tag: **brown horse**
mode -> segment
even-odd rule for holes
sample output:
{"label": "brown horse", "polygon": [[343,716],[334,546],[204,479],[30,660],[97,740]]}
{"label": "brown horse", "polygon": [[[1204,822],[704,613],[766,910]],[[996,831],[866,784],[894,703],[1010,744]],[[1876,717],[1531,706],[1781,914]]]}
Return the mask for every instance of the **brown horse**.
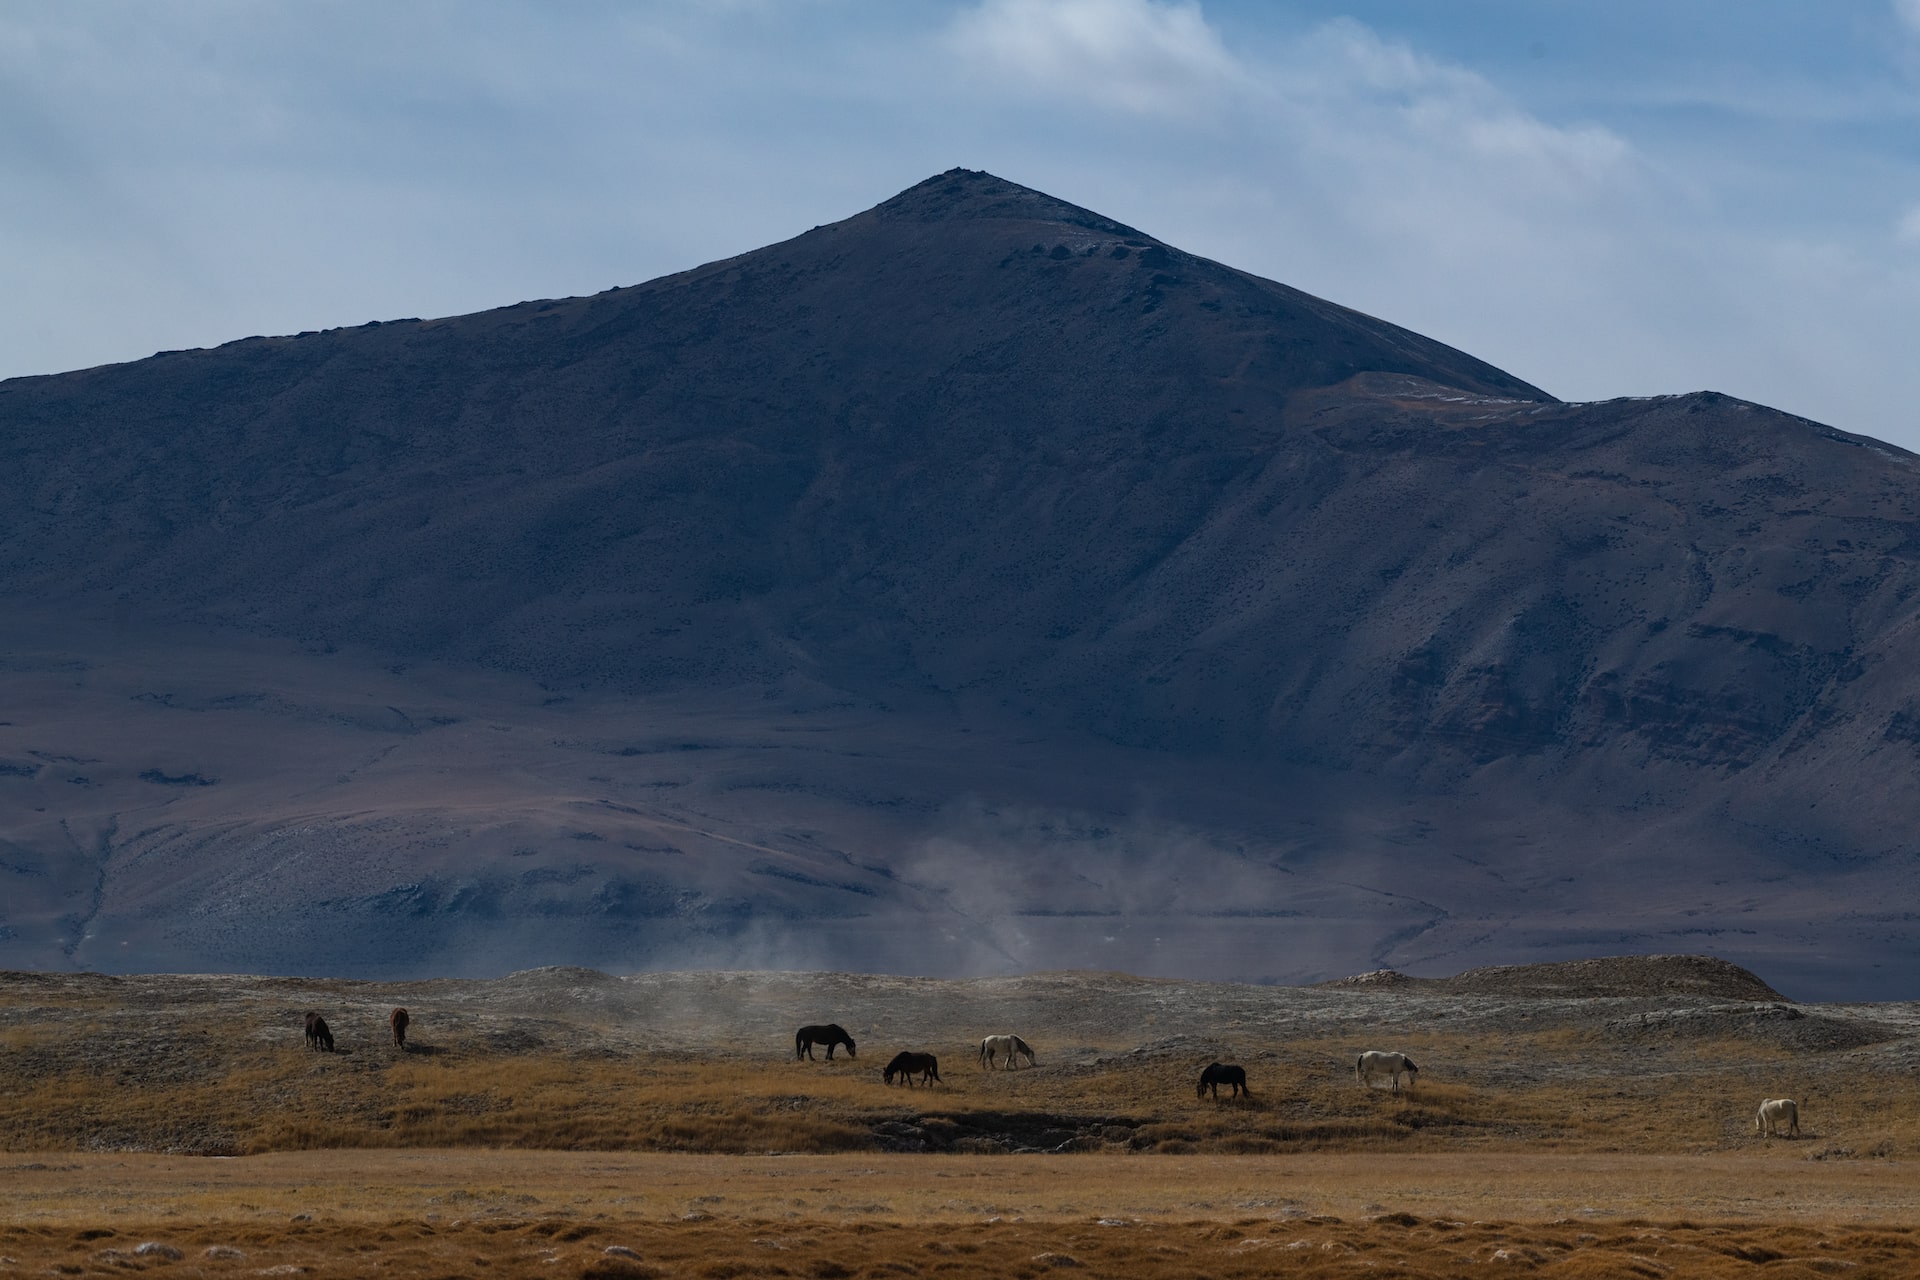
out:
{"label": "brown horse", "polygon": [[845,1045],[850,1058],[856,1056],[854,1040],[839,1024],[806,1025],[797,1031],[795,1036],[796,1060],[803,1058],[813,1060],[812,1048],[816,1045],[825,1045],[827,1059],[832,1060],[836,1046]]}
{"label": "brown horse", "polygon": [[921,1052],[903,1051],[895,1056],[883,1072],[883,1083],[892,1084],[896,1074],[911,1087],[913,1083],[912,1076],[917,1073],[921,1076],[921,1083],[940,1082],[935,1055]]}
{"label": "brown horse", "polygon": [[1231,1086],[1230,1098],[1244,1095],[1250,1098],[1251,1094],[1246,1085],[1246,1074],[1243,1067],[1230,1064],[1224,1065],[1216,1062],[1203,1069],[1198,1085],[1197,1096],[1205,1099],[1210,1089],[1214,1099],[1218,1101],[1218,1087],[1223,1084]]}
{"label": "brown horse", "polygon": [[391,1012],[389,1021],[395,1046],[404,1050],[406,1046],[406,1034],[410,1021],[409,1013],[405,1008],[396,1007]]}
{"label": "brown horse", "polygon": [[330,1052],[334,1051],[334,1038],[324,1018],[316,1012],[308,1012],[305,1016],[305,1033],[307,1045],[311,1049],[319,1049]]}

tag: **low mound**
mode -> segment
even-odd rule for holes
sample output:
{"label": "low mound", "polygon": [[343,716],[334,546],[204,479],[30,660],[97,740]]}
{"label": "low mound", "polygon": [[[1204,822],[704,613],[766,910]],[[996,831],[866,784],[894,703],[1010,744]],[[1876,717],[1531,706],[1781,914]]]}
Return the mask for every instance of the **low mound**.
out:
{"label": "low mound", "polygon": [[1613,1036],[1643,1042],[1659,1038],[1711,1041],[1740,1040],[1766,1044],[1801,1054],[1853,1049],[1897,1039],[1902,1033],[1898,1028],[1868,1019],[1811,1014],[1788,1004],[1742,1004],[1655,1010],[1606,1022],[1606,1031]]}
{"label": "low mound", "polygon": [[1574,961],[1475,968],[1447,978],[1415,978],[1387,968],[1319,984],[1325,987],[1348,989],[1415,990],[1443,994],[1554,998],[1629,997],[1676,995],[1735,1001],[1782,1002],[1787,999],[1750,971],[1715,957],[1694,955],[1604,957]]}
{"label": "low mound", "polygon": [[1385,968],[1315,984],[1327,988],[1391,990],[1400,990],[1429,986],[1437,980],[1415,978],[1411,976],[1389,968]]}

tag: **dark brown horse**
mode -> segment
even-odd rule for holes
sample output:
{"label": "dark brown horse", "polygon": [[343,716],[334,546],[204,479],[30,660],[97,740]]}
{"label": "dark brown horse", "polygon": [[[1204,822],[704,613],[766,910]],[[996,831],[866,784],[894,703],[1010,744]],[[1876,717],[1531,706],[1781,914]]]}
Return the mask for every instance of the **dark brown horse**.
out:
{"label": "dark brown horse", "polygon": [[826,1057],[831,1061],[836,1046],[843,1045],[848,1049],[849,1057],[856,1057],[854,1039],[838,1024],[804,1026],[797,1031],[795,1038],[796,1060],[802,1057],[813,1061],[812,1047],[823,1044],[826,1048]]}
{"label": "dark brown horse", "polygon": [[1246,1074],[1243,1067],[1236,1065],[1225,1065],[1215,1062],[1205,1068],[1201,1075],[1197,1092],[1198,1097],[1205,1098],[1210,1088],[1214,1099],[1218,1100],[1218,1086],[1226,1083],[1231,1089],[1230,1097],[1244,1095],[1250,1098],[1251,1094],[1246,1084]]}
{"label": "dark brown horse", "polygon": [[404,1008],[396,1007],[391,1012],[389,1021],[395,1046],[404,1050],[406,1046],[406,1034],[410,1021],[409,1012]]}
{"label": "dark brown horse", "polygon": [[913,1074],[919,1074],[923,1083],[940,1081],[937,1069],[937,1060],[934,1054],[919,1052],[903,1051],[895,1056],[883,1072],[883,1082],[891,1085],[897,1073],[911,1088]]}
{"label": "dark brown horse", "polygon": [[316,1012],[308,1012],[305,1016],[305,1034],[308,1048],[334,1052],[334,1038],[324,1018]]}

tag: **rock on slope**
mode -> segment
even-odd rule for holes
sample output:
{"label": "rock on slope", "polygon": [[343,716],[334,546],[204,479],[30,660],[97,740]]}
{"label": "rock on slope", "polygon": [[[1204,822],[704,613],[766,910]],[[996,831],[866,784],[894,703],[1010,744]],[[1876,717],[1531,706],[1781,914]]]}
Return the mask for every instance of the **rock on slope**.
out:
{"label": "rock on slope", "polygon": [[1134,229],[987,175],[955,171],[798,239],[634,288],[465,316],[268,339],[0,386],[0,596],[8,712],[0,726],[1,962],[122,966],[491,970],[544,960],[801,964],[959,972],[1063,964],[1306,979],[1359,969],[1711,946],[1821,992],[1885,992],[1920,938],[1906,912],[1920,707],[1910,688],[1920,570],[1909,454],[1713,393],[1576,406],[1421,336],[1171,248]]}

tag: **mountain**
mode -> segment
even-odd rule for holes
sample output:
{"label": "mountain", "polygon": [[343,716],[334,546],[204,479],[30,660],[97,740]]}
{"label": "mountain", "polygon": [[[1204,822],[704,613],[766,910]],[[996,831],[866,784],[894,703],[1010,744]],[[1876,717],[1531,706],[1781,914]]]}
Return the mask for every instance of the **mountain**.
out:
{"label": "mountain", "polygon": [[1916,470],[1904,451],[1712,393],[1572,405],[1441,343],[1167,246],[1134,229],[989,175],[956,170],[797,239],[636,287],[458,317],[242,341],[0,387],[0,965],[491,973],[528,964],[820,966],[945,974],[1065,966],[1286,980],[1626,952],[1714,951],[1804,994],[1899,995],[1918,943],[1904,830],[1916,814]]}

